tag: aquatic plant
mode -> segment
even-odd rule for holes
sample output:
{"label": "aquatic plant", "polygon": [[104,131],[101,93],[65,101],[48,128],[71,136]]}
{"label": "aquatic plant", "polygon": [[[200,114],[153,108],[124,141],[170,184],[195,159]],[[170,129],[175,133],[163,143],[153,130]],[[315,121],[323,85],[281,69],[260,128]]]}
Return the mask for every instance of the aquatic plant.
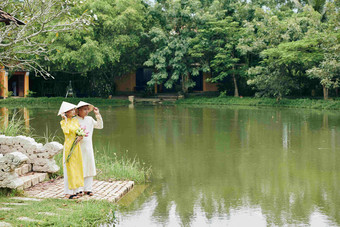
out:
{"label": "aquatic plant", "polygon": [[0,116],[0,133],[1,135],[12,136],[24,135],[28,136],[31,135],[32,131],[31,131],[30,127],[26,127],[25,122],[26,121],[19,116],[17,111],[16,114],[15,112],[7,123],[7,121],[4,117]]}

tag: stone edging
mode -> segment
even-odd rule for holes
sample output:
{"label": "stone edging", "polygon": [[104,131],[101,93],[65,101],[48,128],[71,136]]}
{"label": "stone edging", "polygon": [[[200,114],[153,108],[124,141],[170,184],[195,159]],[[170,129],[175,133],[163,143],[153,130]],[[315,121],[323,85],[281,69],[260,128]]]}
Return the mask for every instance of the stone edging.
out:
{"label": "stone edging", "polygon": [[33,138],[22,136],[11,137],[9,136],[0,135],[0,187],[17,188],[22,186],[23,182],[20,180],[18,175],[15,171],[15,169],[20,167],[25,163],[31,164],[32,171],[36,172],[40,172],[53,173],[59,171],[59,167],[56,163],[53,157],[57,154],[62,151],[63,147],[64,146],[57,142],[51,142],[44,145],[36,142]]}

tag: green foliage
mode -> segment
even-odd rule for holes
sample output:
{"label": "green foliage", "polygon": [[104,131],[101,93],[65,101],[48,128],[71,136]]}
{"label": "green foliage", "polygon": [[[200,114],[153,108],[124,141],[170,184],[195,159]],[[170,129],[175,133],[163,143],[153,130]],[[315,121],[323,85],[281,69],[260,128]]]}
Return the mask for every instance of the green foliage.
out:
{"label": "green foliage", "polygon": [[334,34],[336,29],[332,24],[332,12],[328,11],[329,21],[323,22],[321,14],[308,5],[301,9],[301,12],[282,17],[282,13],[279,17],[270,13],[264,13],[264,15],[247,24],[244,33],[244,37],[241,41],[238,47],[243,54],[252,55],[256,54],[263,59],[253,67],[249,68],[248,72],[249,76],[248,84],[253,86],[257,90],[259,95],[273,96],[279,99],[286,95],[298,90],[304,85],[299,84],[299,78],[307,76],[306,71],[321,63],[325,57],[326,52],[325,48],[328,44],[327,33]]}
{"label": "green foliage", "polygon": [[90,103],[95,103],[98,105],[108,105],[112,106],[119,105],[123,105],[130,104],[128,100],[117,99],[113,99],[91,98],[76,98],[54,97],[49,98],[45,97],[40,97],[38,98],[31,98],[9,99],[4,99],[0,100],[0,106],[12,107],[31,106],[46,108],[46,105],[59,105],[63,102],[61,101],[66,101],[71,103],[76,104],[80,101],[84,101]]}
{"label": "green foliage", "polygon": [[296,108],[317,109],[340,110],[340,99],[330,100],[325,101],[321,99],[290,99],[284,98],[278,101],[277,99],[271,98],[255,98],[245,97],[241,98],[231,97],[193,97],[191,98],[181,99],[176,101],[176,104],[180,104],[201,105],[224,105],[253,106],[257,106],[280,107]]}
{"label": "green foliage", "polygon": [[0,8],[13,16],[18,18],[20,22],[13,21],[6,24],[2,21],[0,24],[0,64],[11,70],[32,70],[37,74],[46,77],[51,76],[44,67],[38,60],[41,58],[45,61],[49,59],[46,55],[54,48],[49,39],[45,39],[45,36],[57,34],[67,31],[79,29],[89,22],[89,16],[85,13],[78,15],[73,14],[72,8],[77,7],[81,7],[83,1],[78,0],[70,1],[48,0],[42,1],[7,1],[0,1]]}
{"label": "green foliage", "polygon": [[[88,93],[103,97],[107,97],[115,92],[114,79],[134,71],[143,65],[155,69],[148,86],[152,87],[156,84],[163,84],[166,89],[180,86],[183,93],[195,85],[193,78],[202,72],[210,72],[212,76],[208,81],[218,83],[220,88],[232,87],[227,83],[233,83],[234,95],[238,95],[238,87],[249,92],[251,87],[260,96],[271,96],[279,99],[289,94],[300,95],[305,91],[304,96],[313,89],[321,90],[324,84],[329,90],[337,87],[338,72],[334,69],[339,60],[330,56],[332,47],[339,43],[339,1],[326,1],[322,0],[312,1],[303,0],[285,1],[263,0],[235,2],[218,0],[210,1],[177,1],[164,0],[151,3],[134,0],[89,0],[82,4],[77,4],[70,8],[72,17],[79,17],[86,13],[91,17],[91,23],[83,29],[65,33],[54,32],[39,36],[39,38],[50,43],[50,55],[39,59],[43,65],[56,75],[79,75],[80,78],[85,77],[88,84]],[[320,85],[314,86],[320,79]]]}
{"label": "green foliage", "polygon": [[55,50],[50,57],[51,61],[50,67],[52,71],[56,71],[79,72],[91,79],[92,85],[88,88],[95,90],[102,97],[107,97],[115,92],[114,77],[121,76],[132,71],[142,64],[145,59],[144,55],[145,47],[143,44],[144,40],[142,34],[148,23],[146,15],[146,7],[141,1],[133,0],[119,0],[114,1],[108,0],[91,0],[82,5],[73,9],[79,15],[86,11],[92,15],[94,22],[83,30],[60,34],[53,34],[48,37],[51,41]]}
{"label": "green foliage", "polygon": [[202,19],[200,16],[202,10],[200,1],[193,0],[195,1],[165,1],[160,3],[156,3],[151,12],[157,15],[157,22],[150,30],[148,35],[155,47],[154,51],[151,52],[150,57],[144,64],[149,67],[153,67],[157,70],[153,74],[151,79],[148,83],[149,85],[160,84],[164,84],[166,88],[172,88],[176,81],[181,81],[182,86],[182,90],[185,94],[191,86],[192,88],[195,84],[190,78],[190,76],[197,76],[200,70],[206,71],[206,68],[200,64],[194,57],[190,55],[191,41],[196,35],[198,26]]}
{"label": "green foliage", "polygon": [[12,97],[13,95],[13,91],[7,91],[6,93],[8,94],[6,94],[8,98]]}
{"label": "green foliage", "polygon": [[328,99],[328,93],[329,89],[334,88],[339,88],[340,70],[340,47],[339,42],[340,34],[338,38],[333,34],[329,35],[325,35],[324,37],[327,37],[327,42],[324,41],[323,49],[324,53],[324,59],[316,67],[315,65],[307,71],[307,75],[312,78],[315,78],[319,80],[324,89],[324,99]]}
{"label": "green foliage", "polygon": [[233,70],[240,59],[236,56],[237,54],[235,49],[237,44],[239,27],[239,23],[234,21],[232,17],[225,17],[221,19],[216,18],[214,15],[210,15],[209,19],[206,23],[204,28],[200,29],[197,35],[193,41],[194,45],[191,51],[192,55],[198,58],[202,58],[206,60],[206,62],[201,62],[201,64],[209,64],[214,76],[209,80],[212,82],[216,82],[223,81],[223,79],[232,73],[235,73],[235,70]]}
{"label": "green foliage", "polygon": [[253,78],[247,81],[248,85],[255,85],[257,92],[255,97],[262,97],[260,96],[269,97],[275,97],[280,100],[282,97],[287,95],[294,89],[298,89],[296,82],[293,78],[285,74],[280,72],[281,71],[274,66],[276,65],[271,65],[272,68],[259,66],[252,68],[250,68],[248,72]]}
{"label": "green foliage", "polygon": [[29,90],[28,89],[26,96],[29,97],[35,97],[33,96],[37,93],[36,92]]}

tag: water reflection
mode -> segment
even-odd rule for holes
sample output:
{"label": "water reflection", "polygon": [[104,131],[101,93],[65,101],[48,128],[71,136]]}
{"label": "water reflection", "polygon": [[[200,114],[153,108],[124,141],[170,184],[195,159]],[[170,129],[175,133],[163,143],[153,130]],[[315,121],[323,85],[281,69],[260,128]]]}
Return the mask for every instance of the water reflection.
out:
{"label": "water reflection", "polygon": [[[131,137],[138,142],[131,144],[123,143],[120,135],[114,143],[121,147],[141,153],[151,161],[157,176],[156,182],[162,185],[159,189],[155,189],[152,194],[156,201],[152,214],[155,223],[171,223],[173,209],[179,218],[181,224],[190,225],[196,222],[197,216],[204,215],[207,224],[219,217],[241,215],[246,210],[250,218],[253,212],[260,209],[259,221],[265,219],[267,224],[281,225],[288,224],[312,224],[314,215],[321,215],[324,224],[339,223],[339,195],[335,193],[339,180],[338,154],[329,152],[338,146],[339,133],[338,128],[329,129],[329,119],[326,125],[323,113],[288,110],[258,109],[251,110],[247,109],[169,108],[153,107],[152,111],[142,108],[128,113],[128,125],[133,129]],[[136,218],[136,214],[131,217],[121,218],[122,223],[128,223]],[[124,120],[118,112],[116,120],[123,124]],[[131,210],[145,210],[143,201],[140,208],[135,207]],[[197,207],[201,209],[201,214],[196,212]],[[337,121],[336,114],[331,121]],[[338,127],[335,123],[332,127]]]}
{"label": "water reflection", "polygon": [[1,107],[0,110],[0,117],[1,115],[0,122],[1,125],[0,126],[2,128],[6,128],[8,127],[8,123],[9,117],[8,108],[4,107]]}
{"label": "water reflection", "polygon": [[25,128],[28,129],[29,129],[30,125],[30,119],[29,110],[25,107],[21,108],[9,109],[5,107],[0,107],[0,123],[2,128],[4,128],[8,127],[9,121],[13,119],[23,119],[25,123]]}
{"label": "water reflection", "polygon": [[[94,143],[97,148],[111,146],[112,152],[127,153],[132,158],[136,156],[152,166],[154,175],[153,183],[136,199],[127,207],[118,213],[119,223],[124,226],[159,225],[195,225],[200,223],[217,226],[222,225],[262,226],[267,225],[340,225],[340,168],[338,164],[340,160],[339,150],[340,136],[339,118],[336,112],[327,112],[306,110],[259,108],[214,108],[159,106],[138,106],[130,107],[101,107],[105,128],[95,132]],[[52,128],[59,128],[60,119],[56,117],[57,109],[30,109],[32,127],[42,134],[47,124]]]}

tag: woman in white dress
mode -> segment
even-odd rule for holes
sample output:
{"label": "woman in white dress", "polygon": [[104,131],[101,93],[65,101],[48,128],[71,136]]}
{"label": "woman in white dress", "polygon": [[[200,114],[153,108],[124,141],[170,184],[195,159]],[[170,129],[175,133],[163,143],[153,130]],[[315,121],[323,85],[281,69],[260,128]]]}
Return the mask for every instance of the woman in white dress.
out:
{"label": "woman in white dress", "polygon": [[[82,153],[83,161],[84,185],[83,192],[84,190],[85,195],[93,196],[92,188],[93,182],[93,178],[96,174],[96,171],[94,155],[92,140],[93,130],[94,128],[99,129],[103,129],[103,121],[101,116],[99,112],[99,109],[88,103],[82,101],[77,104],[77,118],[81,127],[86,127],[86,131],[88,132],[88,136],[83,138],[83,139],[80,143]],[[96,116],[96,120],[87,115],[93,110]]]}

